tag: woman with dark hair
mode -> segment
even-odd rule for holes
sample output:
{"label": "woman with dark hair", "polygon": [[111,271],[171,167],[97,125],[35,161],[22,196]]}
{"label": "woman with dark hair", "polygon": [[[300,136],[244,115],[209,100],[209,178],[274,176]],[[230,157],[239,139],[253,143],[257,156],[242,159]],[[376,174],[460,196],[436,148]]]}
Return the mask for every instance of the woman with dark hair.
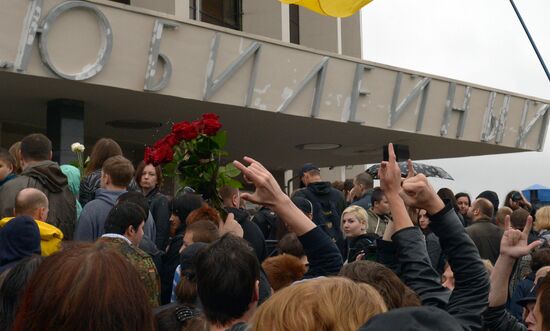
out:
{"label": "woman with dark hair", "polygon": [[531,210],[532,206],[529,202],[520,191],[511,190],[506,196],[504,202],[504,206],[507,207],[511,208],[513,211],[519,208],[523,208],[529,211]]}
{"label": "woman with dark hair", "polygon": [[143,194],[147,199],[149,205],[149,209],[156,225],[156,238],[152,238],[159,250],[164,250],[168,242],[170,227],[170,219],[171,213],[168,198],[159,191],[163,181],[162,171],[160,166],[155,166],[151,164],[146,164],[143,160],[138,166],[135,175],[135,181]]}
{"label": "woman with dark hair", "polygon": [[101,171],[104,162],[109,158],[113,156],[123,156],[122,150],[118,143],[112,139],[108,138],[102,138],[97,141],[92,149],[90,156],[90,160],[85,171],[85,175],[80,184],[80,193],[79,200],[83,208],[87,203],[95,198],[95,191],[100,187]]}
{"label": "woman with dark hair", "polygon": [[429,216],[425,209],[418,209],[417,218],[417,223],[425,237],[426,245],[430,261],[433,267],[439,274],[443,274],[445,263],[438,237],[433,233],[429,227],[430,221]]}
{"label": "woman with dark hair", "polygon": [[153,315],[143,283],[132,265],[119,253],[103,243],[99,242],[94,244],[79,244],[45,259],[29,282],[23,296],[22,302],[15,319],[13,331],[51,330],[112,331],[148,331],[155,330]]}
{"label": "woman with dark hair", "polygon": [[459,212],[462,216],[465,221],[467,227],[469,225],[470,221],[467,215],[469,208],[471,205],[471,199],[468,193],[462,192],[460,192],[454,195],[459,209]]}
{"label": "woman with dark hair", "polygon": [[200,195],[192,193],[185,193],[172,199],[171,206],[170,229],[170,236],[165,250],[165,254],[162,257],[162,269],[159,271],[161,279],[161,305],[168,304],[171,296],[174,273],[180,261],[180,250],[184,241],[183,239],[186,227],[186,220],[191,212],[202,207],[205,203]]}
{"label": "woman with dark hair", "polygon": [[463,226],[467,225],[463,216],[460,212],[460,209],[454,194],[452,190],[448,188],[441,188],[441,189],[437,191],[437,195],[441,198],[441,200],[445,201],[451,204],[452,205],[454,210],[458,216]]}
{"label": "woman with dark hair", "polygon": [[5,274],[0,287],[0,330],[10,330],[11,328],[24,291],[29,280],[36,271],[42,262],[44,258],[38,255],[34,255],[24,259],[12,269]]}

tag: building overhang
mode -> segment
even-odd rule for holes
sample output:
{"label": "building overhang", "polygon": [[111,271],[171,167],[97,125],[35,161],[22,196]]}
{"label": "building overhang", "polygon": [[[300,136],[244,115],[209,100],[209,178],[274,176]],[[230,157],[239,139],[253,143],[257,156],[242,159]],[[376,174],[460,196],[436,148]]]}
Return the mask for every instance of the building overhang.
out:
{"label": "building overhang", "polygon": [[[46,101],[62,98],[81,100],[85,105],[85,133],[91,139],[105,136],[139,147],[153,142],[169,131],[172,122],[194,119],[206,112],[218,113],[229,135],[228,149],[232,157],[253,156],[275,169],[293,168],[307,161],[323,166],[371,163],[381,160],[381,146],[390,142],[409,145],[412,158],[421,159],[504,153],[542,149],[547,127],[550,101],[337,55],[196,22],[179,20],[171,16],[105,1],[7,0],[0,14],[0,119],[6,128],[22,125],[39,128],[45,127]],[[162,124],[157,128],[142,130],[115,128],[106,124],[113,121],[144,121]],[[303,150],[303,144],[335,144],[341,147],[328,150]]]}

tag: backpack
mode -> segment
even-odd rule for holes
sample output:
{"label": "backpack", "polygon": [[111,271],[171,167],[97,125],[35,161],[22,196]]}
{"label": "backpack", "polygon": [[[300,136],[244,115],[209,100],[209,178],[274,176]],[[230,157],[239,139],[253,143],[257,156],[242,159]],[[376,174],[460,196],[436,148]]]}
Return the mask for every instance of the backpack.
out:
{"label": "backpack", "polygon": [[259,227],[263,234],[266,240],[276,240],[277,231],[280,221],[277,215],[270,209],[263,207],[257,211],[255,215],[250,219]]}

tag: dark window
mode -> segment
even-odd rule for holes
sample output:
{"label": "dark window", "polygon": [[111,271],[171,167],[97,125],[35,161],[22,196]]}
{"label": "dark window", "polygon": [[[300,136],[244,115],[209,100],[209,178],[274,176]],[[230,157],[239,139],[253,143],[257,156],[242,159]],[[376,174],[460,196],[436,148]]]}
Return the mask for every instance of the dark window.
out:
{"label": "dark window", "polygon": [[130,4],[130,0],[111,0],[111,1],[120,3],[124,4],[128,4],[128,5]]}
{"label": "dark window", "polygon": [[299,24],[299,6],[297,5],[289,5],[289,10],[290,32],[290,42],[293,43],[298,44],[300,43]]}
{"label": "dark window", "polygon": [[190,0],[190,17],[197,20],[196,12],[197,2],[200,1],[200,11],[201,21],[212,24],[237,30],[242,30],[242,0],[194,0]]}
{"label": "dark window", "polygon": [[189,11],[189,17],[192,19],[196,20],[196,0],[190,0],[189,3],[190,6]]}

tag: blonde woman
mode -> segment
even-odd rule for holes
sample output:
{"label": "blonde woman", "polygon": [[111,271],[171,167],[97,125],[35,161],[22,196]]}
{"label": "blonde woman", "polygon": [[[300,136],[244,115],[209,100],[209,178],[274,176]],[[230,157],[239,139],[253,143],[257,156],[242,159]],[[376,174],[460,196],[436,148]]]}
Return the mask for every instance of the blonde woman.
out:
{"label": "blonde woman", "polygon": [[341,217],[341,227],[347,242],[347,262],[349,263],[354,262],[357,258],[362,259],[363,257],[370,258],[374,257],[375,253],[375,242],[376,238],[372,233],[367,235],[368,229],[368,218],[366,210],[360,206],[352,205],[344,210]]}
{"label": "blonde woman", "polygon": [[540,239],[544,239],[547,243],[550,243],[550,206],[545,206],[539,209],[538,209],[535,215],[535,221],[534,226],[535,230],[539,232]]}
{"label": "blonde woman", "polygon": [[332,277],[330,278],[320,278],[289,286],[277,292],[259,307],[250,322],[250,331],[270,330],[283,331],[316,331],[321,330],[344,331],[357,330],[371,318],[376,315],[385,312],[387,308],[381,295],[370,285],[363,283],[356,283],[349,279],[341,277]]}

